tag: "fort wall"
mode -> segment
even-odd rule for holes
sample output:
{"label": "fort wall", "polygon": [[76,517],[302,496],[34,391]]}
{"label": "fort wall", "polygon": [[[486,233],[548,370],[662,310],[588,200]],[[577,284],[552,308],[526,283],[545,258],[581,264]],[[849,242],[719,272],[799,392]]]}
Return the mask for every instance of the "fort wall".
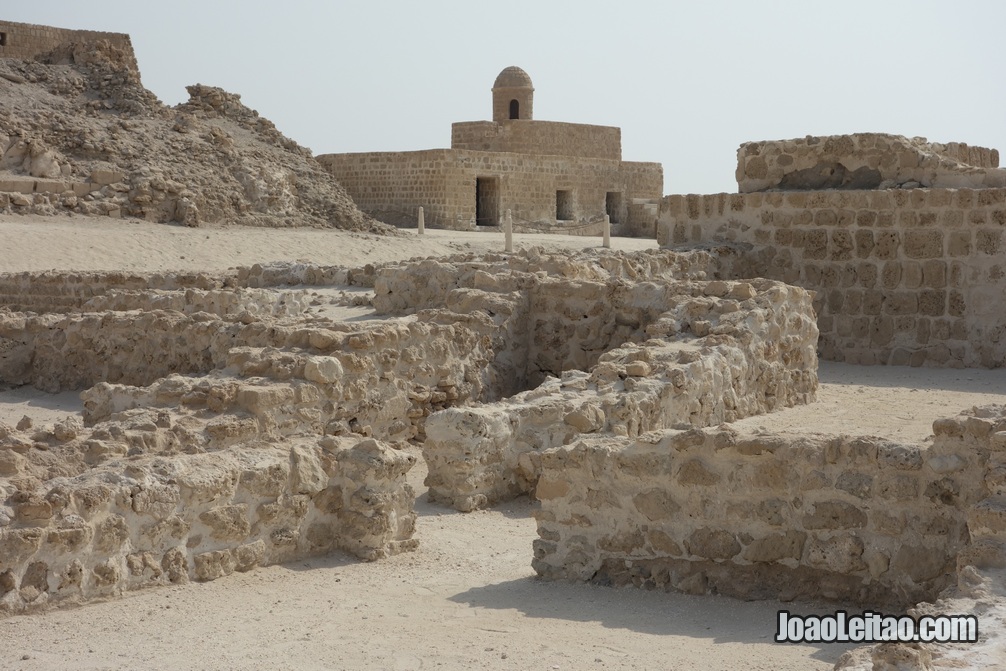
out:
{"label": "fort wall", "polygon": [[825,359],[852,363],[965,367],[1006,365],[1006,318],[998,308],[1006,298],[1006,265],[1002,260],[1006,219],[1006,189],[898,189],[867,191],[773,192],[762,193],[667,196],[661,203],[657,241],[663,246],[733,244],[723,252],[723,277],[767,277],[813,290],[821,337],[818,352]]}
{"label": "fort wall", "polygon": [[999,169],[999,150],[958,143],[929,143],[926,139],[874,133],[857,134],[744,143],[738,150],[737,182],[741,193],[769,190],[870,189],[909,185],[915,187],[970,188],[1006,187],[1006,170]]}
{"label": "fort wall", "polygon": [[25,60],[31,59],[72,43],[106,41],[126,52],[133,70],[138,70],[131,40],[128,34],[81,30],[71,30],[39,25],[0,21],[0,58],[13,58]]}
{"label": "fort wall", "polygon": [[934,423],[935,440],[929,448],[863,437],[739,433],[730,428],[661,432],[627,443],[592,437],[541,454],[536,496],[541,502],[533,566],[540,576],[728,595],[748,599],[828,598],[903,608],[934,597],[956,581],[958,566],[999,567],[1004,558],[1003,492],[1004,408],[983,408]]}
{"label": "fort wall", "polygon": [[[515,226],[528,225],[554,229],[557,218],[580,223],[599,222],[610,209],[612,222],[619,225],[629,220],[630,206],[634,199],[659,199],[663,183],[662,167],[655,163],[629,163],[613,160],[459,150],[427,150],[412,152],[393,152],[321,155],[317,158],[347,190],[360,209],[381,221],[414,227],[419,206],[423,206],[426,226],[468,231],[476,226],[478,178],[492,180],[493,205],[489,205],[492,221],[500,225],[506,209],[511,209]],[[569,192],[568,211],[558,212],[557,191]],[[644,231],[648,225],[637,218],[632,219],[634,226]],[[610,202],[608,193],[617,194]]]}
{"label": "fort wall", "polygon": [[615,127],[535,120],[509,120],[501,123],[487,121],[459,122],[452,124],[451,147],[455,149],[540,155],[560,156],[621,161],[621,133],[619,128]]}

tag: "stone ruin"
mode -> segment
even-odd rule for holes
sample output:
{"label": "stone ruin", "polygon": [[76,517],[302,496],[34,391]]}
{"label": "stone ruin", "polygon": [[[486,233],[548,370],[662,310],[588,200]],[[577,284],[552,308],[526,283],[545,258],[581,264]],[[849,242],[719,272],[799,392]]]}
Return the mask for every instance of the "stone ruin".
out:
{"label": "stone ruin", "polygon": [[[823,336],[839,319],[866,319],[871,339],[888,319],[899,334],[910,319],[916,340],[907,360],[918,365],[949,364],[932,353],[946,349],[959,365],[994,362],[996,340],[941,343],[944,334],[989,333],[988,311],[898,315],[905,294],[951,296],[995,260],[981,248],[937,259],[916,259],[910,241],[918,230],[976,237],[1006,210],[993,191],[899,189],[891,191],[770,192],[717,197],[668,196],[662,206],[662,240],[670,247],[680,230],[699,239],[676,248],[648,252],[518,253],[419,260],[353,269],[300,264],[261,265],[220,274],[26,273],[0,275],[0,384],[82,392],[83,415],[52,424],[0,426],[0,608],[17,612],[171,582],[213,579],[235,571],[340,549],[370,560],[415,547],[413,494],[404,477],[416,458],[399,448],[407,441],[421,444],[431,499],[468,511],[527,493],[539,501],[533,568],[544,577],[721,593],[747,598],[820,598],[899,607],[933,599],[967,567],[1005,566],[1006,416],[1002,407],[979,408],[935,423],[932,445],[899,444],[869,436],[798,436],[732,428],[737,419],[815,400],[817,355],[863,362],[868,345],[879,363],[896,357],[867,343],[838,350]],[[799,197],[819,203],[890,203],[891,210],[838,210],[821,259],[810,260],[806,232],[801,247],[786,248],[802,226],[818,226],[818,213]],[[945,264],[943,286],[863,286],[871,266],[880,278],[890,262],[932,278],[923,260]],[[846,296],[879,292],[879,308],[833,299],[807,279],[832,277]],[[950,204],[971,203],[948,232],[924,208],[941,197]],[[772,213],[768,237],[746,223],[747,206]],[[840,221],[853,241],[870,231],[876,244],[845,250]],[[896,243],[877,259],[876,233],[896,233]],[[358,318],[347,321],[327,313],[332,306],[355,306]],[[777,269],[776,278],[757,278],[751,269]]]}
{"label": "stone ruin", "polygon": [[[772,281],[711,281],[716,259],[707,252],[547,254],[535,249],[527,253],[419,261],[353,270],[305,265],[254,266],[223,274],[22,273],[0,276],[0,296],[17,311],[0,312],[0,382],[51,391],[82,389],[83,417],[45,425],[0,426],[0,607],[13,612],[104,596],[143,586],[216,578],[231,572],[340,549],[368,560],[413,547],[413,494],[404,477],[415,458],[396,447],[409,440],[425,443],[431,496],[466,510],[537,489],[547,451],[589,435],[628,440],[659,428],[705,426],[813,399],[817,383],[810,293]],[[336,321],[315,312],[333,304],[371,303],[384,320]]]}
{"label": "stone ruin", "polygon": [[70,30],[0,21],[0,211],[8,214],[75,215],[141,218],[153,222],[199,226],[224,223],[278,227],[302,226],[329,227],[387,233],[393,230],[363,214],[344,190],[313,157],[310,151],[279,132],[274,124],[243,104],[238,95],[198,83],[188,87],[189,101],[170,108],[143,86],[129,35]]}
{"label": "stone ruin", "polygon": [[[489,254],[351,269],[302,264],[261,265],[222,273],[19,273],[0,276],[0,385],[81,391],[83,415],[48,424],[0,425],[0,611],[10,613],[84,601],[149,586],[212,578],[339,549],[369,561],[414,548],[414,494],[404,478],[416,459],[402,445],[421,443],[431,499],[468,511],[527,493],[539,501],[532,566],[542,577],[760,598],[824,598],[900,608],[934,597],[980,570],[1006,567],[1006,409],[981,407],[935,422],[931,445],[901,444],[868,436],[800,436],[734,429],[733,420],[815,400],[818,358],[864,364],[999,367],[1006,362],[1001,228],[1006,222],[1006,184],[994,150],[891,136],[866,134],[743,145],[738,154],[739,194],[665,196],[658,220],[659,251]],[[1,203],[12,211],[75,210],[197,224],[203,217],[306,207],[308,220],[366,228],[368,220],[354,210],[324,208],[332,183],[320,170],[228,173],[243,186],[237,201],[204,189],[193,211],[182,201],[199,176],[120,164],[110,157],[136,158],[123,139],[150,118],[173,123],[165,142],[184,157],[188,133],[217,146],[231,167],[245,165],[227,140],[257,133],[292,154],[304,156],[227,93],[195,86],[192,102],[173,111],[146,105],[138,80],[91,76],[126,47],[115,42],[97,48],[39,46],[40,62],[0,60],[0,77],[15,87],[50,82],[53,96],[86,96],[109,153],[53,151],[48,165],[25,134],[2,141],[4,167],[28,173],[32,196],[13,188]],[[352,321],[329,314],[341,306],[359,310]],[[82,84],[61,67],[90,67]],[[63,180],[55,191],[39,192],[43,179]],[[322,184],[314,202],[302,185]],[[87,193],[67,182],[86,175]],[[58,166],[58,178],[31,174]]]}

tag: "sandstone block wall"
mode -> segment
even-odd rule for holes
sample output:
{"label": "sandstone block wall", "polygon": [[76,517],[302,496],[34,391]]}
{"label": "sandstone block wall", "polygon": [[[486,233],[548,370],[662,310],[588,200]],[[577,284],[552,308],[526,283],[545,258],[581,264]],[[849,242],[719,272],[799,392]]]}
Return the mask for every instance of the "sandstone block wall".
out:
{"label": "sandstone block wall", "polygon": [[546,155],[621,161],[621,136],[619,128],[603,126],[524,119],[505,121],[501,123],[488,121],[461,122],[452,124],[451,145],[453,149],[524,154],[529,155]]}
{"label": "sandstone block wall", "polygon": [[825,598],[904,607],[934,596],[955,580],[958,564],[992,568],[1006,563],[1006,527],[1002,522],[1006,444],[1006,408],[982,408],[934,424],[935,439],[931,447],[897,444],[869,437],[744,434],[725,428],[650,433],[634,441],[589,438],[541,453],[536,497],[541,501],[533,567],[545,577],[717,593],[746,598]]}
{"label": "sandstone block wall", "polygon": [[998,307],[1006,297],[1006,277],[1001,259],[1006,218],[1006,189],[908,189],[873,191],[837,191],[667,196],[661,205],[658,241],[664,246],[731,243],[734,249],[725,252],[723,271],[725,278],[768,277],[813,290],[821,335],[820,354],[824,359],[869,364],[997,367],[1006,364],[1006,319]]}
{"label": "sandstone block wall", "polygon": [[545,230],[554,227],[557,219],[557,191],[571,191],[571,219],[578,223],[599,222],[606,213],[608,192],[620,194],[620,205],[611,216],[614,223],[627,222],[632,199],[657,199],[662,195],[663,178],[661,165],[654,163],[629,163],[611,159],[598,159],[458,150],[429,150],[425,151],[320,155],[318,159],[346,189],[360,208],[375,218],[398,225],[415,227],[420,205],[424,208],[425,223],[431,227],[467,230],[475,228],[477,184],[479,178],[495,180],[496,224],[501,225],[506,209],[510,209],[516,226],[529,225]]}
{"label": "sandstone block wall", "polygon": [[908,138],[896,135],[861,133],[846,135],[745,143],[738,149],[738,165],[736,175],[741,194],[771,189],[788,190],[814,190],[834,188],[859,189],[887,188],[901,185],[950,188],[1006,187],[1006,170],[999,169],[999,154],[997,150],[957,143],[940,144],[930,143],[923,138]]}
{"label": "sandstone block wall", "polygon": [[5,21],[0,22],[0,58],[13,58],[25,60],[49,53],[59,48],[73,43],[105,41],[126,52],[130,64],[134,72],[138,70],[130,38],[127,34],[94,31],[61,29],[53,27]]}
{"label": "sandstone block wall", "polygon": [[[3,491],[6,500],[0,508],[0,611],[20,612],[63,601],[78,602],[143,587],[217,578],[233,572],[340,549],[370,560],[413,547],[412,489],[403,481],[415,458],[375,441],[328,438],[320,441],[300,440],[193,455],[155,456],[108,464],[75,477],[52,479],[36,491]],[[5,461],[20,450],[0,451]],[[154,424],[141,431],[157,432]],[[10,427],[1,427],[11,440]]]}
{"label": "sandstone block wall", "polygon": [[[581,274],[594,280],[578,279],[570,263],[548,257],[528,265],[529,269],[553,267],[556,277],[522,272],[518,268],[464,267],[440,266],[430,260],[404,269],[385,269],[376,282],[375,307],[399,309],[406,305],[421,307],[446,299],[448,309],[502,315],[500,331],[511,344],[494,347],[497,357],[493,365],[502,378],[521,380],[534,389],[493,404],[451,409],[429,416],[423,453],[429,468],[430,495],[465,511],[529,491],[537,478],[533,454],[593,432],[630,436],[671,425],[708,425],[811,400],[816,388],[816,329],[807,292],[768,281],[748,283],[661,281],[659,272],[644,275],[623,257],[609,257],[607,267],[581,267]],[[672,255],[637,255],[664,265],[664,274],[703,275],[707,255],[682,255],[674,264]],[[409,292],[409,277],[421,274],[429,281]],[[628,270],[649,281],[628,282],[623,279]]]}

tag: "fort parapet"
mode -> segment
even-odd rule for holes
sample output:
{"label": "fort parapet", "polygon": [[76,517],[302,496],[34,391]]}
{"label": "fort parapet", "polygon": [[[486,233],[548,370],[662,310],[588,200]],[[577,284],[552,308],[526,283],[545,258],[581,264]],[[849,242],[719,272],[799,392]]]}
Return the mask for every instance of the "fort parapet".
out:
{"label": "fort parapet", "polygon": [[132,44],[129,35],[121,33],[81,30],[71,30],[39,25],[0,21],[0,58],[13,58],[29,60],[74,43],[92,43],[100,41],[106,41],[129,54],[128,60],[134,70],[138,70]]}
{"label": "fort parapet", "polygon": [[[765,277],[813,290],[820,334],[819,354],[823,359],[853,363],[961,367],[996,367],[1006,365],[1006,318],[998,308],[1006,292],[1006,265],[1002,260],[1006,219],[1006,188],[911,188],[927,183],[977,182],[994,184],[1005,171],[997,167],[998,151],[957,144],[939,145],[892,136],[858,135],[742,145],[739,154],[738,178],[742,192],[755,186],[752,170],[774,189],[755,193],[666,196],[661,203],[657,240],[664,247],[720,245],[723,279]],[[797,190],[796,180],[805,165],[840,164],[847,175],[879,174],[884,179],[910,179],[905,188],[846,188],[838,184],[802,184],[818,190]],[[966,155],[979,166],[959,162]]]}

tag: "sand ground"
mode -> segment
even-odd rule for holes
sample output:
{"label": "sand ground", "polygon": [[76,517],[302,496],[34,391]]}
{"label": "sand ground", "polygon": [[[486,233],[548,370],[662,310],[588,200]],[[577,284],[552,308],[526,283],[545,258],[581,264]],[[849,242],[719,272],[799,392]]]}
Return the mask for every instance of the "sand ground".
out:
{"label": "sand ground", "polygon": [[[784,645],[773,643],[777,610],[784,608],[802,614],[832,612],[838,605],[757,602],[538,581],[530,567],[531,543],[536,536],[527,498],[467,515],[426,502],[422,459],[409,475],[417,493],[419,550],[370,564],[337,555],[260,569],[211,582],[133,592],[120,599],[36,615],[12,617],[0,623],[0,669],[574,669],[830,669],[845,646]],[[79,219],[50,219],[0,218],[0,272],[49,269],[217,269],[271,260],[303,260],[350,265],[408,257],[502,248],[501,235],[431,231],[423,238],[388,239],[329,231],[242,229],[188,229],[142,223]],[[975,405],[1006,402],[1006,371],[867,368],[823,362],[820,372],[822,383],[817,404],[744,420],[747,425],[774,430],[878,435],[905,441],[925,442],[933,420]],[[26,413],[40,424],[80,410],[76,394],[49,395],[23,389],[0,393],[0,421],[14,423]],[[576,247],[596,245],[599,240],[558,236],[517,236],[518,243]],[[613,239],[615,249],[654,247],[653,241]]]}

